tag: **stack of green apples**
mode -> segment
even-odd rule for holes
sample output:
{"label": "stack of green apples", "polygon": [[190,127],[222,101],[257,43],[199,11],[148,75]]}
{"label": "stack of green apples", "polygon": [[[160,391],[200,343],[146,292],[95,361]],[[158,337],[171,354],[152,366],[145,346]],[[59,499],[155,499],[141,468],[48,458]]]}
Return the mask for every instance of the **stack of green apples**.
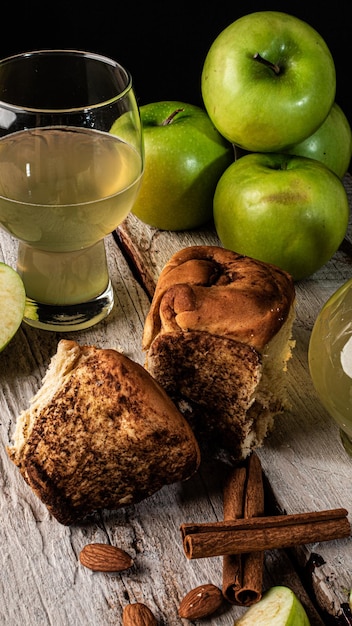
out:
{"label": "stack of green apples", "polygon": [[343,183],[352,155],[352,132],[346,116],[336,101],[336,71],[333,57],[324,39],[313,27],[295,16],[276,11],[261,11],[244,15],[223,30],[209,48],[201,73],[201,92],[204,108],[177,101],[153,102],[140,107],[145,143],[146,167],[140,193],[132,212],[143,221],[157,229],[180,230],[198,228],[213,218],[217,234],[224,247],[282,267],[298,280],[313,274],[331,258],[341,244],[347,229],[349,213],[348,199]]}
{"label": "stack of green apples", "polygon": [[311,26],[295,16],[276,11],[259,11],[241,17],[222,31],[210,47],[204,63],[201,80],[203,101],[208,115],[223,136],[242,151],[242,156],[229,166],[218,181],[214,197],[214,217],[217,233],[224,246],[282,267],[298,280],[313,274],[331,258],[341,243],[347,230],[349,213],[348,199],[342,180],[349,167],[352,151],[352,135],[348,120],[336,100],[336,70],[332,55],[322,36]]}

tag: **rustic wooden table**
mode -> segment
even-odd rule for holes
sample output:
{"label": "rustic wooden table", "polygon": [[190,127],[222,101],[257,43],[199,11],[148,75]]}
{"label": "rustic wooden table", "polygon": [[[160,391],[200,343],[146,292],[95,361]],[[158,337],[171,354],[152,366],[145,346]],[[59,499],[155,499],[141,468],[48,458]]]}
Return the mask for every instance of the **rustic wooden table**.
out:
{"label": "rustic wooden table", "polygon": [[[17,334],[0,356],[0,512],[0,624],[5,626],[104,626],[122,623],[122,609],[128,602],[144,602],[152,609],[160,625],[169,626],[189,622],[178,617],[177,609],[186,592],[198,585],[211,582],[221,587],[222,557],[187,560],[183,551],[179,528],[182,523],[223,520],[221,483],[224,469],[218,461],[204,461],[196,475],[186,482],[166,487],[140,504],[116,511],[101,513],[87,523],[69,527],[60,525],[31,491],[7,456],[5,448],[10,442],[17,416],[37,390],[60,338],[73,338],[79,342],[119,349],[139,363],[144,364],[141,342],[144,321],[159,272],[170,256],[179,249],[192,244],[220,244],[212,227],[193,232],[171,233],[148,228],[131,215],[121,227],[117,238],[111,235],[106,241],[110,271],[117,303],[110,316],[98,325],[84,332],[59,334],[35,329],[23,324]],[[310,379],[307,363],[307,352],[311,328],[322,305],[335,290],[352,275],[352,225],[343,244],[332,260],[312,277],[297,284],[297,317],[294,328],[296,347],[289,368],[288,383],[292,409],[276,419],[275,429],[258,453],[265,475],[267,501],[275,512],[292,513],[343,507],[352,511],[352,461],[342,447],[337,428],[318,400]],[[352,584],[352,539],[346,539],[298,547],[293,550],[275,550],[265,553],[264,589],[279,584],[291,586],[305,605],[312,626],[352,624],[352,614],[347,602]],[[135,560],[131,570],[117,574],[94,573],[79,564],[79,551],[89,542],[111,543],[127,550]],[[216,616],[191,623],[205,625],[230,626],[246,609],[226,604]],[[17,243],[7,234],[0,231],[0,259],[15,267]],[[352,179],[347,175],[345,183],[348,194],[352,196]]]}

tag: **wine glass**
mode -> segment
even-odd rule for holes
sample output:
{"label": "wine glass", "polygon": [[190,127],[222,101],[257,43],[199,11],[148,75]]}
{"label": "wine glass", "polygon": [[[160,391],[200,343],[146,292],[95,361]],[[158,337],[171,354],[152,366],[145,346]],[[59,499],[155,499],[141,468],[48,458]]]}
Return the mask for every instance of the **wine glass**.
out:
{"label": "wine glass", "polygon": [[33,326],[56,331],[79,330],[91,326],[106,317],[113,307],[113,291],[108,272],[104,238],[122,222],[130,211],[139,190],[144,164],[142,128],[130,73],[117,62],[104,56],[84,51],[55,49],[34,51],[11,56],[0,61],[0,226],[18,240],[17,269],[23,280],[27,297],[24,321]]}
{"label": "wine glass", "polygon": [[318,314],[313,327],[309,342],[308,359],[310,374],[316,391],[322,403],[339,428],[342,443],[347,453],[352,457],[352,279],[351,278],[336,290],[325,303]]}

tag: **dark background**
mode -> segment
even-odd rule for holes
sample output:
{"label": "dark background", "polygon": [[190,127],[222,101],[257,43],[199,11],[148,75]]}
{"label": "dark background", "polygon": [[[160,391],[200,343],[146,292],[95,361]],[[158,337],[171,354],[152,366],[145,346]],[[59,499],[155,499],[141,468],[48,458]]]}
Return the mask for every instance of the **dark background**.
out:
{"label": "dark background", "polygon": [[140,105],[153,101],[173,99],[201,105],[200,77],[205,56],[212,42],[221,31],[241,15],[262,10],[280,10],[295,15],[308,22],[323,36],[334,58],[337,72],[337,91],[336,98],[352,125],[352,108],[349,94],[352,73],[350,69],[350,38],[352,29],[347,11],[347,3],[319,3],[319,8],[313,10],[309,1],[254,2],[246,1],[242,2],[215,0],[209,5],[205,2],[172,0],[165,2],[152,2],[144,0],[142,5],[131,1],[107,3],[100,0],[87,4],[81,2],[39,3],[34,0],[25,4],[13,2],[13,7],[2,4],[1,13],[2,34],[0,44],[1,57],[31,49],[60,47],[82,49],[107,55],[122,63],[132,73],[137,98]]}

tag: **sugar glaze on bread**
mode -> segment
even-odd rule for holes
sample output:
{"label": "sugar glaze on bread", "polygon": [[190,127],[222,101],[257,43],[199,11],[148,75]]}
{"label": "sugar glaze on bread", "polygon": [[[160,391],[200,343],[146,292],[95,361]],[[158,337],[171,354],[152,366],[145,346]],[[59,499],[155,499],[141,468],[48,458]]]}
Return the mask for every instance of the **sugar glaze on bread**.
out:
{"label": "sugar glaze on bread", "polygon": [[80,345],[74,341],[61,340],[44,377],[42,385],[26,410],[18,417],[11,447],[8,447],[8,454],[32,489],[58,521],[66,525],[76,522],[87,515],[101,509],[116,509],[139,501],[151,495],[165,485],[189,478],[199,466],[200,456],[198,444],[188,423],[164,391],[142,366],[115,350]]}
{"label": "sugar glaze on bread", "polygon": [[210,441],[226,449],[234,460],[245,458],[251,450],[261,445],[273,426],[275,416],[287,407],[285,371],[293,349],[292,329],[294,318],[295,289],[291,276],[276,267],[216,246],[190,246],[173,255],[161,272],[144,328],[143,347],[146,352],[145,367],[164,388],[190,422],[199,439]]}

